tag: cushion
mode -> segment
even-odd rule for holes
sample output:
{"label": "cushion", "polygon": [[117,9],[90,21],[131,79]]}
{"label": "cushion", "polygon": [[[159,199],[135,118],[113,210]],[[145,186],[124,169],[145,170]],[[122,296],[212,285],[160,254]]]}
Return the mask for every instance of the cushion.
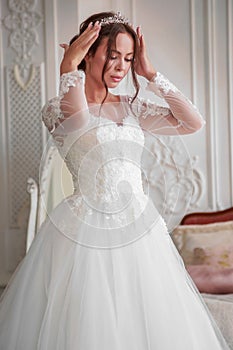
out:
{"label": "cushion", "polygon": [[173,231],[172,236],[174,242],[186,265],[202,265],[225,269],[229,268],[233,268],[233,220],[224,222],[200,225],[180,225]]}
{"label": "cushion", "polygon": [[203,293],[218,294],[222,294],[233,293],[233,268],[216,268],[211,266],[205,265],[187,265],[186,268],[191,277],[196,285],[199,291]]}
{"label": "cushion", "polygon": [[187,270],[200,292],[212,294],[222,294],[233,293],[233,221],[224,222],[200,225],[179,225],[172,233],[172,238],[183,260]]}

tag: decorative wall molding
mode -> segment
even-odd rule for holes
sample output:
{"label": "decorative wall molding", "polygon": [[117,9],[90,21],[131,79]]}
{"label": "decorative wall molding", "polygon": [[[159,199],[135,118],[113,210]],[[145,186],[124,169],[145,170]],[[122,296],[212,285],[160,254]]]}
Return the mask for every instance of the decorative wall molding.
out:
{"label": "decorative wall molding", "polygon": [[56,0],[51,1],[44,1],[44,20],[46,29],[45,34],[45,42],[44,46],[45,52],[45,57],[46,69],[45,73],[46,79],[45,84],[46,94],[47,99],[51,98],[56,96],[59,78],[59,68],[57,47],[58,45],[58,39],[57,34],[58,36],[57,15],[58,17]]}
{"label": "decorative wall molding", "polygon": [[32,58],[31,54],[34,47],[39,44],[39,40],[38,35],[35,29],[42,21],[42,15],[34,10],[34,8],[37,2],[36,0],[8,0],[8,6],[11,13],[3,19],[3,23],[7,29],[11,31],[9,38],[9,47],[13,49],[16,54],[14,59],[15,65],[14,71],[16,82],[25,90],[29,86],[32,81],[33,76],[32,74],[33,70],[32,63]]}
{"label": "decorative wall molding", "polygon": [[190,0],[189,7],[190,5],[190,38],[191,58],[191,63],[190,61],[191,67],[191,98],[194,104],[197,105],[197,62],[196,58],[197,52],[197,47],[196,26],[196,20],[197,16],[195,6],[195,0]]}
{"label": "decorative wall molding", "polygon": [[204,175],[198,166],[199,157],[197,155],[191,156],[187,150],[181,138],[177,137],[156,136],[148,145],[146,155],[149,160],[146,165],[145,175],[143,175],[143,183],[145,190],[148,185],[154,203],[157,208],[167,220],[170,220],[172,225],[179,222],[185,213],[195,211],[201,208],[201,200],[205,191],[205,179]]}
{"label": "decorative wall molding", "polygon": [[[29,205],[29,199],[26,189],[28,176],[38,177],[39,164],[45,137],[40,116],[45,95],[43,91],[44,77],[44,65],[39,63],[40,58],[33,56],[33,50],[40,43],[38,27],[42,21],[42,15],[35,8],[39,1],[34,0],[4,0],[0,7],[10,11],[4,13],[2,22],[3,26],[1,45],[1,65],[4,75],[1,80],[1,90],[5,92],[1,96],[1,111],[2,115],[1,130],[3,134],[1,148],[5,150],[1,160],[5,170],[1,170],[1,175],[5,178],[1,181],[5,186],[4,198],[5,202],[5,211],[1,213],[1,220],[3,224],[0,252],[4,257],[0,273],[2,278],[10,272],[12,272],[25,255],[25,238],[28,221]],[[8,41],[8,46],[4,44]],[[40,38],[43,42],[43,37]]]}
{"label": "decorative wall molding", "polygon": [[208,99],[206,102],[206,107],[207,115],[209,119],[207,123],[207,141],[209,153],[207,158],[208,196],[208,201],[209,205],[212,210],[216,210],[220,209],[221,205],[219,202],[218,173],[217,165],[218,153],[218,139],[216,121],[216,100],[217,96],[216,87],[216,52],[217,48],[216,37],[216,14],[215,3],[211,0],[207,0],[207,37],[208,59],[206,70],[208,71],[208,75],[206,78],[207,83],[206,87]]}
{"label": "decorative wall molding", "polygon": [[29,69],[28,70],[28,75],[27,80],[22,81],[22,76],[20,74],[19,67],[18,65],[14,65],[14,76],[16,81],[20,87],[24,90],[26,90],[32,82],[35,76],[35,69],[34,65],[30,65]]}

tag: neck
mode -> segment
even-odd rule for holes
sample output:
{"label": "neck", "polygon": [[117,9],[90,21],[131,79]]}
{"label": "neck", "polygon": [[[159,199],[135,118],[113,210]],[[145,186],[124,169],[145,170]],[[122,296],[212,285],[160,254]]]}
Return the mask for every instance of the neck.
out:
{"label": "neck", "polygon": [[[88,75],[86,76],[85,85],[85,93],[87,100],[88,103],[94,103],[99,104],[102,102],[106,95],[106,90],[103,84],[98,84],[100,83],[95,82],[88,77]],[[108,99],[109,94],[109,92],[107,97]]]}

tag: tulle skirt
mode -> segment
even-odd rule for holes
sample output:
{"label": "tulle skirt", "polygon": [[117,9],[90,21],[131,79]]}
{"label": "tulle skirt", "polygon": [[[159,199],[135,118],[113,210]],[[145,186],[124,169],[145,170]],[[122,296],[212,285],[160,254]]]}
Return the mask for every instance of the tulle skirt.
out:
{"label": "tulle skirt", "polygon": [[[186,270],[183,262],[167,230],[166,224],[149,200],[140,220],[129,221],[126,231],[119,227],[113,228],[113,221],[100,213],[88,215],[88,223],[80,213],[69,210],[67,205],[79,200],[78,196],[73,195],[59,204],[42,225],[29,251],[16,270],[1,298],[0,311],[0,350],[159,350],[230,350],[204,301]],[[103,231],[97,231],[100,226]]]}

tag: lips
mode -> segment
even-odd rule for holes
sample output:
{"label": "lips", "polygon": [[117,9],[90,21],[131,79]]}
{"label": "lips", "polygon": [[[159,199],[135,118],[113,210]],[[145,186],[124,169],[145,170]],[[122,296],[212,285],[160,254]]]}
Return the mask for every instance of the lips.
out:
{"label": "lips", "polygon": [[122,77],[118,76],[111,76],[111,79],[115,82],[120,82],[122,79]]}

